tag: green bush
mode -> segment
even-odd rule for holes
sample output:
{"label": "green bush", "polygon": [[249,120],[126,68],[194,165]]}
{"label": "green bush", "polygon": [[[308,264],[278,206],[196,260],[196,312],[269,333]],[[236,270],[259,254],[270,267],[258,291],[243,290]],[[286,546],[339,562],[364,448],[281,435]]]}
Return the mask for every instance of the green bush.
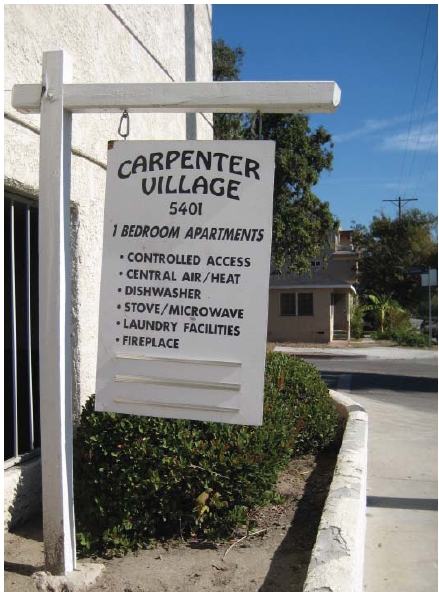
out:
{"label": "green bush", "polygon": [[388,329],[382,332],[372,333],[372,338],[379,340],[389,340],[400,346],[423,348],[429,346],[429,340],[428,335],[422,334],[413,329],[402,331],[396,331]]}
{"label": "green bush", "polygon": [[364,332],[363,328],[364,324],[364,311],[361,305],[357,299],[352,304],[350,315],[350,319],[351,337],[354,339],[360,339],[364,336]]}
{"label": "green bush", "polygon": [[400,332],[394,332],[391,337],[392,341],[395,341],[398,345],[412,347],[419,347],[421,348],[428,347],[429,343],[428,336],[420,333],[415,330],[408,330]]}
{"label": "green bush", "polygon": [[75,502],[79,548],[85,553],[123,551],[141,548],[153,538],[181,536],[213,539],[229,536],[238,525],[246,524],[249,509],[270,501],[278,473],[295,454],[317,451],[329,445],[334,439],[337,426],[337,417],[326,386],[315,367],[301,360],[277,353],[267,354],[263,426],[255,427],[195,421],[151,418],[94,411],[94,397],[90,398],[84,408],[75,440]]}
{"label": "green bush", "polygon": [[394,308],[388,311],[388,328],[395,333],[403,334],[407,333],[411,331],[410,317],[410,313],[403,309]]}

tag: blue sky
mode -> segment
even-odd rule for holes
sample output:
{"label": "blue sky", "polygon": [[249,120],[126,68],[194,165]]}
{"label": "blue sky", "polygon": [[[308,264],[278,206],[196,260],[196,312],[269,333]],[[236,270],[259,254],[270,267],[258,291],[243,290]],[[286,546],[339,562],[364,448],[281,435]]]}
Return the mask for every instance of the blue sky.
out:
{"label": "blue sky", "polygon": [[314,191],[321,200],[329,202],[333,214],[339,218],[344,229],[350,228],[353,220],[358,224],[369,225],[373,217],[382,211],[388,216],[397,217],[398,205],[382,200],[418,198],[417,202],[406,203],[404,208],[417,207],[422,210],[437,213],[438,195],[438,174],[437,132],[438,128],[437,37],[438,22],[437,5],[393,4],[382,5],[330,4],[213,4],[213,40],[221,38],[232,48],[240,46],[246,51],[240,80],[335,80],[342,92],[341,106],[334,114],[310,116],[311,128],[322,125],[332,134],[334,145],[333,172],[323,172]]}

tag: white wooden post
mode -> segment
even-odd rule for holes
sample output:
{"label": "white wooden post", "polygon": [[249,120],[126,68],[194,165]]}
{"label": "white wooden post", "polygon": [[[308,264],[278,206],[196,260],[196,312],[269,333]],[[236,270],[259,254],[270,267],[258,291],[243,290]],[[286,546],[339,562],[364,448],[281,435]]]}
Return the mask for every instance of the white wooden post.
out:
{"label": "white wooden post", "polygon": [[[87,84],[67,84],[64,88],[64,108],[71,113],[122,113],[125,108],[131,113],[209,113],[248,113],[260,111],[264,113],[334,113],[340,105],[341,91],[337,84],[331,81],[287,81],[265,82],[254,81],[246,82],[231,82],[133,83]],[[13,86],[12,101],[14,108],[23,113],[39,113],[41,108],[41,85],[31,84],[22,84]]]}
{"label": "white wooden post", "polygon": [[71,362],[70,329],[70,244],[69,235],[71,128],[71,113],[64,110],[63,84],[70,81],[66,57],[62,50],[43,53],[43,85],[41,103],[39,214],[39,258],[40,264],[39,289],[40,345],[40,390],[44,541],[46,570],[55,575],[62,575],[75,570],[75,536],[73,498]]}

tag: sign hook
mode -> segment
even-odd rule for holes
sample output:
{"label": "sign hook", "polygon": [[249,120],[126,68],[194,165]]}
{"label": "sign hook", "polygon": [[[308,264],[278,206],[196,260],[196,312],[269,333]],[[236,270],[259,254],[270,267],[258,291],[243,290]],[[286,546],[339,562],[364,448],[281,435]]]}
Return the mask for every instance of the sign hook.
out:
{"label": "sign hook", "polygon": [[[127,110],[125,109],[121,117],[119,126],[118,130],[118,134],[126,140],[130,132],[130,128],[129,115]],[[126,121],[126,129],[125,133],[122,132],[122,128],[124,121],[125,119]]]}

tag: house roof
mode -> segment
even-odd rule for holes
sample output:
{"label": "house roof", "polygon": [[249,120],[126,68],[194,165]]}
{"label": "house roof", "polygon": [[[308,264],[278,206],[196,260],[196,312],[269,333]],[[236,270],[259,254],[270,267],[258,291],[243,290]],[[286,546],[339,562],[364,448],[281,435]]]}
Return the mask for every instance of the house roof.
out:
{"label": "house roof", "polygon": [[340,278],[325,276],[317,277],[321,274],[316,274],[316,276],[299,276],[292,274],[288,276],[276,275],[270,275],[270,289],[297,289],[302,288],[325,289],[341,289],[356,292],[355,287],[349,282],[340,280]]}
{"label": "house roof", "polygon": [[317,268],[308,273],[303,274],[285,273],[272,273],[270,276],[270,288],[295,288],[332,289],[343,289],[356,292],[353,285],[355,282],[355,273],[340,269],[331,265],[331,257],[326,268]]}

